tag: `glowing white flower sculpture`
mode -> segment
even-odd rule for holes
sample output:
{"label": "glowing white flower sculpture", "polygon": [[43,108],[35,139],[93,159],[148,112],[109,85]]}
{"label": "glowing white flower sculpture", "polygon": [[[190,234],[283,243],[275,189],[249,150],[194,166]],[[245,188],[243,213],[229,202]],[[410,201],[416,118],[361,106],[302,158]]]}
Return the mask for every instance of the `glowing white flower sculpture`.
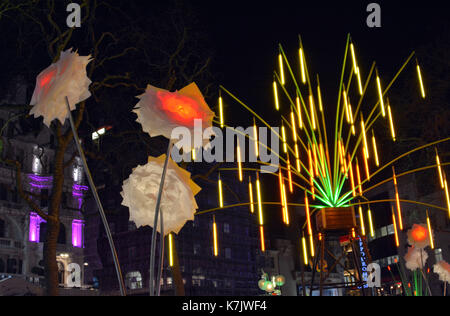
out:
{"label": "glowing white flower sculpture", "polygon": [[428,254],[425,252],[423,248],[417,248],[413,246],[411,247],[410,247],[407,253],[404,257],[404,258],[406,262],[406,267],[410,270],[415,271],[415,270],[423,268],[428,258]]}
{"label": "glowing white flower sculpture", "polygon": [[[138,227],[148,225],[153,227],[156,203],[161,178],[166,154],[157,158],[149,157],[149,161],[146,165],[135,168],[129,178],[124,181],[121,194],[123,198],[122,205],[129,207],[130,211],[130,220],[134,221]],[[188,220],[194,220],[194,214],[198,207],[194,196],[202,189],[190,179],[190,173],[179,167],[176,163],[169,159],[164,187],[161,202],[161,210],[163,213],[164,231],[165,235],[171,232],[178,233]],[[159,224],[156,230],[160,231]]]}
{"label": "glowing white flower sculpture", "polygon": [[[178,127],[183,127],[189,130],[191,137],[191,146],[184,148],[187,153],[193,148],[203,147],[209,143],[209,139],[203,139],[203,130],[212,127],[212,121],[215,115],[210,109],[205,101],[201,92],[195,83],[193,83],[180,90],[175,92],[171,92],[148,85],[146,92],[138,97],[140,100],[137,104],[134,111],[138,116],[137,121],[141,124],[144,131],[148,133],[151,137],[162,136],[171,139],[173,130]],[[202,144],[196,144],[192,141],[197,133],[202,140]],[[200,129],[195,129],[195,120],[201,120],[202,125]]]}
{"label": "glowing white flower sculpture", "polygon": [[438,274],[439,276],[439,280],[443,281],[444,282],[450,282],[450,264],[444,261],[440,261],[440,262],[434,265],[433,268],[434,273]]}
{"label": "glowing white flower sculpture", "polygon": [[425,248],[430,245],[430,241],[428,229],[426,224],[419,224],[421,225],[414,224],[412,228],[407,232],[408,239],[408,243],[413,246],[417,248]]}
{"label": "glowing white flower sculpture", "polygon": [[74,52],[70,49],[61,53],[59,60],[52,64],[38,75],[36,82],[36,86],[30,104],[34,106],[29,112],[36,117],[43,116],[45,125],[49,126],[54,119],[58,119],[63,124],[68,117],[68,112],[65,99],[66,95],[69,101],[71,110],[75,109],[77,104],[89,98],[91,94],[88,88],[92,81],[87,77],[86,66],[91,60],[91,56],[79,56],[77,52]]}

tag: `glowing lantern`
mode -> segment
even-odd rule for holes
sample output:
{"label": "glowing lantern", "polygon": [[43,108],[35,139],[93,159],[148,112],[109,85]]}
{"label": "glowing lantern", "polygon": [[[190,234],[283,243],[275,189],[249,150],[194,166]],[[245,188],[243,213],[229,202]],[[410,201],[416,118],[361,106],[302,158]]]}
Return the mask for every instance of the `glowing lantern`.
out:
{"label": "glowing lantern", "polygon": [[[137,104],[134,111],[138,116],[137,120],[142,126],[143,130],[153,137],[162,135],[168,139],[172,139],[172,131],[178,127],[184,127],[190,130],[192,139],[189,146],[183,146],[185,151],[189,152],[194,148],[205,146],[210,141],[201,137],[203,144],[196,144],[193,140],[196,134],[200,132],[203,134],[203,130],[212,127],[212,121],[215,115],[210,109],[205,101],[203,96],[195,82],[191,84],[180,90],[175,92],[171,92],[148,85],[146,92],[138,97],[140,100]],[[201,120],[201,130],[194,129],[196,120]],[[180,142],[176,145],[185,145]]]}
{"label": "glowing lantern", "polygon": [[30,114],[36,117],[43,116],[44,124],[49,127],[52,121],[58,119],[63,125],[68,116],[68,110],[66,104],[65,97],[67,96],[69,100],[71,110],[75,110],[77,104],[92,96],[88,88],[92,81],[87,77],[86,66],[91,60],[91,56],[79,56],[78,52],[74,52],[70,49],[62,52],[58,61],[52,64],[38,75],[36,82],[36,86],[30,104],[34,107],[30,110]]}
{"label": "glowing lantern", "polygon": [[[157,158],[149,157],[149,161],[146,165],[135,168],[129,178],[124,181],[121,194],[123,198],[122,205],[129,207],[130,211],[130,220],[134,222],[139,227],[148,225],[152,227],[154,223],[154,214],[163,166],[166,156],[164,155]],[[198,207],[194,196],[202,189],[190,179],[190,173],[180,167],[173,161],[169,160],[163,194],[161,201],[161,209],[164,215],[164,232],[167,234],[171,232],[178,233],[188,220],[194,220],[194,214]],[[160,231],[159,224],[156,231]]]}
{"label": "glowing lantern", "polygon": [[443,281],[444,282],[450,282],[450,264],[444,261],[440,261],[440,262],[434,265],[433,268],[433,272],[439,275],[439,280]]}

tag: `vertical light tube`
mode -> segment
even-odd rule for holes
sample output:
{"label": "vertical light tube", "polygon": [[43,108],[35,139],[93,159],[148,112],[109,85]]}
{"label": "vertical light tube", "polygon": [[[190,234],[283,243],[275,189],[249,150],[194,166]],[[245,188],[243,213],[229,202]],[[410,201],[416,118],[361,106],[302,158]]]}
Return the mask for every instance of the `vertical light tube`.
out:
{"label": "vertical light tube", "polygon": [[361,179],[360,170],[359,166],[358,159],[356,159],[356,172],[358,188],[359,194],[361,195],[363,194],[362,189]]}
{"label": "vertical light tube", "polygon": [[360,206],[359,208],[360,222],[362,236],[365,236],[366,234],[365,225],[363,216],[362,207]]}
{"label": "vertical light tube", "polygon": [[308,259],[307,250],[306,239],[303,235],[302,240],[303,257],[305,266],[309,265],[308,264]]}
{"label": "vertical light tube", "polygon": [[286,133],[284,125],[282,125],[282,132],[283,148],[284,152],[287,153],[288,149],[287,148],[287,142]]}
{"label": "vertical light tube", "polygon": [[220,127],[223,128],[224,128],[224,122],[223,105],[223,101],[221,96],[219,96],[219,107],[220,123]]}
{"label": "vertical light tube", "polygon": [[310,95],[309,98],[310,104],[311,118],[313,130],[316,130],[316,126],[315,111],[313,95]]}
{"label": "vertical light tube", "polygon": [[370,230],[370,234],[372,238],[375,236],[374,233],[374,228],[373,224],[372,213],[370,208],[369,206],[368,212],[369,226]]}
{"label": "vertical light tube", "polygon": [[380,105],[382,116],[384,117],[386,116],[383,95],[380,78],[379,79],[378,71],[377,73],[377,79],[376,77],[378,92]]}
{"label": "vertical light tube", "polygon": [[374,153],[376,166],[379,167],[379,159],[377,147],[375,136],[373,130],[372,131],[372,141]]}
{"label": "vertical light tube", "polygon": [[393,120],[393,118],[390,105],[388,100],[388,113],[390,124],[390,128],[392,137],[394,142],[396,141],[396,135]]}
{"label": "vertical light tube", "polygon": [[174,266],[173,248],[173,234],[171,233],[170,232],[168,237],[169,241],[169,266],[172,267]]}
{"label": "vertical light tube", "polygon": [[441,185],[442,190],[443,189],[445,188],[443,174],[441,167],[441,164],[437,149],[438,148],[435,148],[436,154],[436,160],[438,172]]}
{"label": "vertical light tube", "polygon": [[293,111],[291,111],[291,120],[292,128],[293,138],[294,142],[297,142],[297,136],[296,125],[295,116]]}
{"label": "vertical light tube", "polygon": [[279,64],[281,80],[281,84],[284,85],[285,85],[285,78],[283,62],[283,58],[281,53],[280,52],[278,57],[279,61]]}
{"label": "vertical light tube", "polygon": [[262,225],[260,227],[260,234],[261,250],[263,252],[265,252],[265,244],[264,229]]}
{"label": "vertical light tube", "polygon": [[434,248],[434,240],[432,232],[430,220],[428,212],[428,210],[426,211],[427,219],[427,224],[429,237],[431,250],[432,249],[434,250],[435,246]]}
{"label": "vertical light tube", "polygon": [[254,211],[254,202],[253,191],[253,187],[251,179],[251,177],[249,177],[249,191],[250,207],[250,211],[253,215]]}
{"label": "vertical light tube", "polygon": [[224,207],[223,196],[222,181],[220,177],[220,173],[219,176],[218,183],[219,199],[219,204],[220,208],[223,208]]}
{"label": "vertical light tube", "polygon": [[306,191],[305,193],[305,214],[307,221],[308,235],[312,235],[312,230],[310,216],[309,202],[308,197]]}
{"label": "vertical light tube", "polygon": [[395,241],[397,248],[400,247],[399,240],[399,238],[398,233],[396,220],[394,211],[393,210],[392,208],[392,215],[394,230]]}
{"label": "vertical light tube", "polygon": [[274,95],[275,103],[275,107],[277,111],[281,108],[279,106],[278,91],[277,84],[275,80],[273,82]]}
{"label": "vertical light tube", "polygon": [[302,48],[300,48],[299,53],[300,65],[301,75],[301,79],[303,84],[306,84],[306,73],[305,66],[304,53]]}
{"label": "vertical light tube", "polygon": [[259,154],[259,147],[258,134],[258,130],[256,125],[256,121],[254,117],[253,119],[254,123],[253,129],[254,135],[254,141],[255,157],[258,158]]}
{"label": "vertical light tube", "polygon": [[263,217],[262,202],[261,190],[259,176],[257,173],[257,183],[256,181],[257,187],[257,193],[258,207],[259,223],[261,226],[264,225]]}
{"label": "vertical light tube", "polygon": [[417,64],[417,72],[420,85],[422,98],[425,99],[426,97],[426,95],[423,81],[421,71],[419,64]]}
{"label": "vertical light tube", "polygon": [[299,127],[301,129],[303,129],[303,122],[301,112],[301,107],[300,100],[299,96],[297,96],[296,101],[298,115]]}
{"label": "vertical light tube", "polygon": [[400,231],[403,231],[403,224],[401,208],[399,196],[397,179],[396,178],[395,170],[394,166],[392,167],[393,173],[393,177],[395,192],[396,201],[397,211],[399,222],[399,227]]}
{"label": "vertical light tube", "polygon": [[243,180],[242,162],[241,152],[240,147],[239,138],[237,141],[237,155],[238,165],[239,181],[242,182]]}
{"label": "vertical light tube", "polygon": [[214,256],[217,257],[218,257],[219,252],[218,251],[218,243],[217,226],[215,216],[213,218],[213,233],[214,251]]}

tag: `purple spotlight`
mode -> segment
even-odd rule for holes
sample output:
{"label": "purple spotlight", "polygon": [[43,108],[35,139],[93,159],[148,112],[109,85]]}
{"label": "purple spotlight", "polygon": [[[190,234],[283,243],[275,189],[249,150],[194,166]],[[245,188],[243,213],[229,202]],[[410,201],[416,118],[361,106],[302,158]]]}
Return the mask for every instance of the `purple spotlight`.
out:
{"label": "purple spotlight", "polygon": [[29,235],[29,241],[32,242],[39,243],[40,241],[40,225],[42,222],[46,222],[46,221],[42,219],[39,215],[31,211],[30,216]]}
{"label": "purple spotlight", "polygon": [[78,248],[84,248],[84,238],[83,234],[84,226],[84,221],[82,220],[73,220],[72,223],[72,243],[73,247]]}

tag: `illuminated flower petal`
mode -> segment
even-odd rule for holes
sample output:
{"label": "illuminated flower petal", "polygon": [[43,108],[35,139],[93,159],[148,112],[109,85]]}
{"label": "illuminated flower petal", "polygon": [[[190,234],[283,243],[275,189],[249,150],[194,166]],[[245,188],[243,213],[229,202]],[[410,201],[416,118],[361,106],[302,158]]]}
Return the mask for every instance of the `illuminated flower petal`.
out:
{"label": "illuminated flower petal", "polygon": [[429,236],[428,229],[426,224],[419,224],[421,225],[414,224],[412,228],[407,232],[408,238],[408,243],[413,246],[417,248],[424,248],[428,246],[430,246],[430,241]]}
{"label": "illuminated flower petal", "polygon": [[[172,92],[149,85],[143,95],[138,96],[139,100],[134,111],[138,116],[137,121],[141,124],[144,131],[148,133],[151,137],[162,136],[171,139],[173,130],[178,127],[183,127],[188,129],[192,138],[190,148],[184,148],[190,150],[194,148],[207,145],[210,141],[202,139],[203,130],[212,127],[212,121],[215,115],[209,108],[201,92],[195,83],[192,83],[181,90]],[[196,133],[201,133],[202,144],[195,146],[193,140],[195,133],[194,126],[195,120],[202,120],[202,128]]]}
{"label": "illuminated flower petal", "polygon": [[[130,211],[130,220],[135,222],[138,227],[147,225],[153,227],[156,203],[161,178],[165,159],[165,155],[158,158],[149,157],[149,161],[146,165],[135,168],[129,178],[124,181],[121,194],[123,198],[122,205],[129,207]],[[201,190],[190,178],[190,173],[180,167],[170,159],[168,166],[161,203],[161,209],[163,213],[164,231],[167,234],[171,232],[178,233],[188,220],[194,220],[194,214],[198,207],[194,196]]]}
{"label": "illuminated flower petal", "polygon": [[444,261],[440,261],[440,262],[434,265],[433,268],[434,273],[438,274],[439,276],[439,280],[443,281],[444,282],[450,282],[450,264]]}
{"label": "illuminated flower petal", "polygon": [[88,88],[92,81],[87,77],[86,66],[91,60],[91,56],[79,56],[77,52],[73,52],[69,49],[61,53],[60,59],[55,63],[51,65],[39,74],[36,81],[36,86],[30,104],[34,106],[29,112],[36,117],[43,116],[45,125],[49,126],[54,119],[58,119],[63,125],[68,116],[68,112],[65,99],[66,95],[69,100],[71,110],[75,109],[77,104],[89,98],[91,94]]}
{"label": "illuminated flower petal", "polygon": [[417,248],[413,246],[409,248],[407,253],[404,257],[404,258],[406,262],[406,267],[410,270],[414,271],[423,267],[424,267],[428,258],[428,254],[422,249],[424,248]]}

